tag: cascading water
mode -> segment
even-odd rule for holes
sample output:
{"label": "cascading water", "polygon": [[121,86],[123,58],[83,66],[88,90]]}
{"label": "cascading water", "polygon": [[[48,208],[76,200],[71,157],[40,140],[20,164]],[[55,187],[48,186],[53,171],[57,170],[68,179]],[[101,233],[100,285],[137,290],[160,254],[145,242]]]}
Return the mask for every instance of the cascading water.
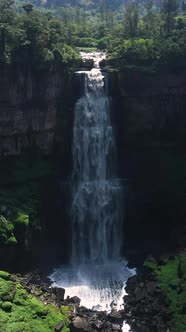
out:
{"label": "cascading water", "polygon": [[112,127],[110,121],[110,104],[106,89],[107,77],[103,76],[98,64],[104,56],[99,54],[96,59],[94,68],[90,71],[76,73],[84,78],[84,95],[76,102],[73,136],[73,163],[74,167],[73,178],[72,230],[72,263],[81,263],[94,262],[105,263],[111,259],[120,257],[122,241],[122,223],[123,219],[122,206],[122,186],[119,180],[115,178],[116,173],[115,170],[116,161],[115,154],[115,145]]}
{"label": "cascading water", "polygon": [[[72,219],[72,251],[71,264],[55,269],[53,273],[50,277],[54,286],[65,287],[67,296],[77,296],[81,298],[81,305],[91,308],[104,310],[108,310],[112,301],[116,302],[118,309],[123,302],[123,297],[125,293],[124,287],[128,277],[134,274],[134,270],[130,270],[127,266],[127,262],[120,258],[122,240],[123,206],[123,187],[121,182],[116,176],[116,151],[113,132],[110,119],[110,103],[107,91],[107,77],[103,75],[99,66],[99,62],[106,56],[99,53],[83,55],[81,56],[94,59],[94,68],[90,71],[81,71],[76,73],[81,79],[83,87],[83,96],[76,102],[75,110],[73,136],[73,167],[74,167],[72,179],[72,207],[71,211]],[[123,331],[129,331],[129,326],[124,324]]]}

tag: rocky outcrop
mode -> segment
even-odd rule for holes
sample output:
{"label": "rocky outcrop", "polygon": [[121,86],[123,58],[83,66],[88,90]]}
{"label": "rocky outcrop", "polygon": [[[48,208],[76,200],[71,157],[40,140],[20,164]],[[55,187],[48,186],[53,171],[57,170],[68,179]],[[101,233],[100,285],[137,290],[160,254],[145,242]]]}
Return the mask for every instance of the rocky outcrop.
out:
{"label": "rocky outcrop", "polygon": [[161,289],[158,283],[154,274],[149,272],[145,272],[140,275],[136,275],[128,279],[127,283],[126,290],[128,294],[124,297],[125,303],[125,313],[127,320],[132,327],[132,331],[137,332],[168,332],[171,325],[172,314],[169,308],[169,301],[165,293]]}
{"label": "rocky outcrop", "polygon": [[[54,149],[54,143],[58,143],[61,140],[68,142],[68,130],[69,132],[68,122],[72,115],[70,111],[75,96],[68,98],[71,90],[70,81],[70,75],[62,68],[55,68],[53,67],[43,70],[42,69],[35,71],[29,68],[18,68],[12,65],[0,65],[0,156],[13,156],[18,155],[23,151],[32,148],[40,150],[45,154],[51,153]],[[58,128],[60,127],[63,132],[60,137]]]}
{"label": "rocky outcrop", "polygon": [[85,57],[87,58],[82,58],[81,65],[82,71],[83,69],[86,70],[90,70],[92,69],[94,65],[94,61],[93,58],[89,57],[91,58]]}
{"label": "rocky outcrop", "polygon": [[[25,274],[20,280],[26,291],[37,298],[42,302],[46,304],[53,304],[59,307],[63,306],[67,306],[70,312],[69,317],[71,322],[70,325],[70,332],[94,332],[98,331],[107,332],[122,332],[122,328],[124,317],[122,312],[117,312],[113,310],[109,313],[105,311],[101,311],[91,310],[79,305],[82,300],[75,296],[73,297],[67,297],[67,299],[64,299],[65,290],[61,288],[54,287],[50,287],[50,283],[51,284],[47,278],[43,279],[36,270],[35,272]],[[17,275],[12,275],[12,278],[17,278]]]}

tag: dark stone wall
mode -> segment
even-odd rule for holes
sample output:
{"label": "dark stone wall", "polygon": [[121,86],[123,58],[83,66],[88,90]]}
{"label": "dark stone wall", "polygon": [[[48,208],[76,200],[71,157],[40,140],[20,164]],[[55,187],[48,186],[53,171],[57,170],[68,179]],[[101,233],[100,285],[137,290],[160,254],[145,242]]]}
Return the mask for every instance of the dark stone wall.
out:
{"label": "dark stone wall", "polygon": [[122,72],[110,72],[110,93],[112,97],[112,120],[114,124],[118,153],[119,176],[124,180],[126,191],[124,202],[125,208],[124,233],[124,254],[134,252],[140,255],[151,252],[156,253],[177,245],[181,238],[180,234],[184,232],[186,216],[185,202],[186,182],[185,174],[186,164],[186,73],[147,73],[127,70]]}
{"label": "dark stone wall", "polygon": [[[37,220],[33,221],[35,227],[31,225],[29,234],[26,234],[26,241],[30,243],[29,248],[29,254],[25,256],[24,247],[20,252],[16,265],[18,265],[18,260],[26,266],[29,261],[36,263],[49,265],[51,261],[53,264],[58,255],[61,260],[65,260],[68,255],[68,248],[70,236],[68,209],[69,211],[70,179],[72,171],[72,158],[71,153],[74,111],[74,104],[80,94],[80,85],[76,77],[76,75],[62,67],[52,67],[38,70],[34,70],[30,68],[20,68],[9,65],[0,65],[0,158],[6,162],[6,160],[12,161],[12,169],[20,160],[20,165],[26,160],[26,165],[37,165],[38,160],[47,159],[51,166],[51,173],[47,176],[40,174],[41,189],[40,197],[37,196],[39,210]],[[0,182],[1,191],[0,194],[8,188],[8,184],[3,187]],[[10,256],[6,247],[4,257]],[[16,184],[22,186],[25,184],[21,182]],[[16,206],[19,209],[19,200]],[[7,202],[8,208],[11,203]]]}
{"label": "dark stone wall", "polygon": [[19,155],[26,150],[31,148],[40,150],[44,154],[50,154],[57,150],[62,153],[68,153],[71,135],[69,130],[73,117],[73,104],[76,97],[76,93],[73,88],[73,84],[72,75],[62,67],[51,67],[46,69],[34,70],[30,68],[19,68],[12,65],[0,65],[0,156],[12,156]]}

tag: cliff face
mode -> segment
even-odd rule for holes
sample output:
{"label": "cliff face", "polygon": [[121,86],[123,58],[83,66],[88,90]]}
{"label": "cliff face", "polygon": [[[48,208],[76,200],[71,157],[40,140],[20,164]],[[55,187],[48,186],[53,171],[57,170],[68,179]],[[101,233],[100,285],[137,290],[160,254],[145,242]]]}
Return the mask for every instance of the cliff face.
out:
{"label": "cliff face", "polygon": [[[71,109],[72,99],[68,100],[70,83],[68,75],[62,70],[50,69],[46,71],[41,71],[34,72],[30,70],[24,71],[20,68],[16,68],[12,66],[0,66],[0,156],[9,156],[18,155],[26,149],[34,147],[40,150],[45,154],[49,154],[53,150],[55,142],[66,138],[65,126],[72,115],[69,111]],[[58,127],[63,128],[64,132],[61,132],[61,138],[58,134]]]}
{"label": "cliff face", "polygon": [[135,71],[128,71],[113,75],[115,80],[111,79],[111,89],[114,100],[114,119],[121,144],[137,146],[173,146],[177,145],[181,146],[185,145],[186,139],[186,134],[185,130],[186,122],[186,115],[185,111],[186,103],[186,72],[178,73],[160,73],[154,74],[146,73],[142,73]]}
{"label": "cliff face", "polygon": [[[77,97],[79,86],[71,73],[63,68],[51,68],[35,71],[24,68],[19,68],[9,65],[0,65],[0,154],[1,164],[0,217],[7,217],[11,222],[17,241],[13,244],[6,243],[0,244],[1,266],[14,266],[14,262],[27,264],[31,254],[36,262],[52,241],[61,243],[61,237],[58,241],[58,235],[65,228],[66,213],[64,202],[68,196],[61,181],[66,181],[71,172],[71,145],[73,125],[73,114],[74,104]],[[20,210],[29,216],[29,226],[26,232],[16,232],[15,215]],[[4,229],[3,218],[0,222],[0,242]],[[6,215],[6,211],[10,211],[11,215]]]}
{"label": "cliff face", "polygon": [[113,101],[112,117],[115,129],[118,153],[119,176],[124,179],[126,188],[124,233],[125,235],[124,254],[128,248],[137,248],[137,252],[156,252],[168,244],[172,247],[177,244],[179,239],[184,231],[186,216],[185,200],[186,184],[185,178],[186,160],[186,112],[186,73],[159,73],[153,74],[136,71],[127,71],[110,73],[110,91]]}

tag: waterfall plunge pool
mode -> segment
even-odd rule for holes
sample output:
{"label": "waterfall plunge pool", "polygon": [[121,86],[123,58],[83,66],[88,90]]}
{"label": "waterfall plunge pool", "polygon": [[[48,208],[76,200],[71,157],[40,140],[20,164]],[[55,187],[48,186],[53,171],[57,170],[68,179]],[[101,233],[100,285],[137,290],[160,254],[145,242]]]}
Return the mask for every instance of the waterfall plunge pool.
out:
{"label": "waterfall plunge pool", "polygon": [[[76,266],[64,265],[54,269],[53,273],[49,277],[52,282],[52,286],[61,287],[65,289],[65,296],[71,297],[76,296],[81,299],[81,306],[98,311],[111,311],[111,303],[115,304],[115,309],[120,310],[124,308],[123,300],[123,296],[126,295],[125,286],[128,278],[135,274],[135,269],[128,269],[126,260],[116,260],[118,261],[113,261],[103,264],[89,264]],[[131,331],[129,325],[124,322],[123,327],[123,332]]]}

